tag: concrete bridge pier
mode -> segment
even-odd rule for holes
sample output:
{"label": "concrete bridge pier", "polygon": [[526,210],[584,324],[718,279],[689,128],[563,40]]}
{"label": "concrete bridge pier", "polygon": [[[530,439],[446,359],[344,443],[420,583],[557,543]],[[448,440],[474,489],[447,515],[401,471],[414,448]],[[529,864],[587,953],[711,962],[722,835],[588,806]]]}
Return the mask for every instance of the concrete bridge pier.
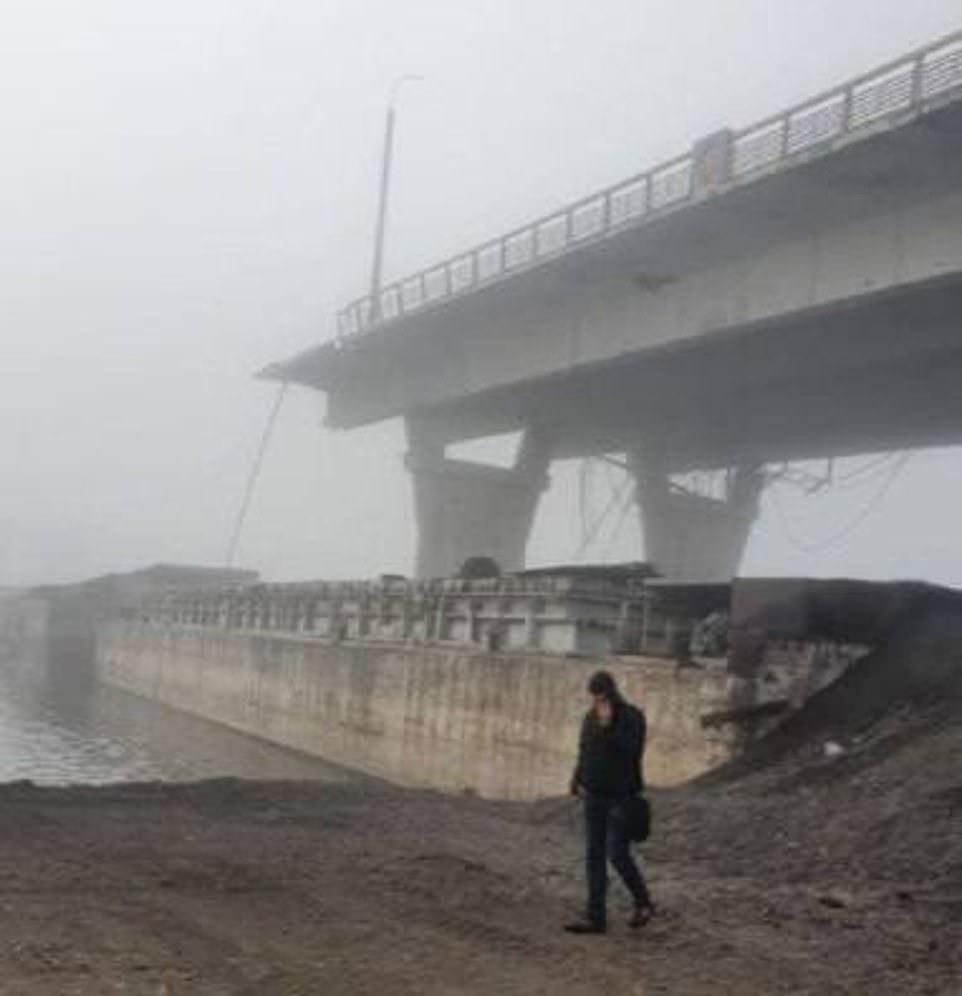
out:
{"label": "concrete bridge pier", "polygon": [[645,557],[668,579],[689,581],[727,581],[737,575],[752,526],[758,514],[760,499],[766,480],[764,468],[756,465],[739,466],[728,470],[723,496],[712,496],[686,491],[673,483],[665,467],[650,454],[629,454],[629,465],[635,478],[637,499],[645,547]]}
{"label": "concrete bridge pier", "polygon": [[417,530],[416,577],[426,578],[455,575],[470,556],[491,556],[505,572],[524,567],[526,545],[540,497],[547,486],[551,447],[546,435],[534,428],[526,430],[513,468],[503,468],[447,458],[445,452],[446,439],[442,425],[413,417],[407,420],[408,445],[407,467],[412,477]]}

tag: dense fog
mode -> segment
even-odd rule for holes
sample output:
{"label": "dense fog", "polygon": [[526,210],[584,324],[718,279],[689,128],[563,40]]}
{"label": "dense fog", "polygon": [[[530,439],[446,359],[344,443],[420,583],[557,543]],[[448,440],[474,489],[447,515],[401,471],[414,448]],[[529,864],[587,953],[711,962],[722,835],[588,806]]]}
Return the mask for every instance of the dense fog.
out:
{"label": "dense fog", "polygon": [[[383,114],[391,82],[403,73],[424,76],[401,94],[384,277],[397,277],[689,148],[693,140],[718,128],[749,123],[957,28],[959,0],[769,0],[575,3],[571,0],[365,0],[173,0],[153,4],[114,0],[11,0],[4,7],[0,49],[3,107],[0,405],[3,490],[0,494],[0,585],[72,579],[157,561],[220,563],[275,387],[254,377],[263,366],[334,335],[334,312],[368,286]],[[240,560],[274,578],[363,576],[411,569],[414,530],[401,429],[395,422],[341,434],[323,428],[323,396],[295,389],[280,415],[242,538]],[[907,575],[962,582],[962,536],[957,527],[962,460],[956,451],[918,453],[890,479],[869,473],[862,486],[810,496],[784,485],[769,492],[744,565],[745,573]],[[531,561],[635,558],[642,552],[634,515],[583,546],[576,504],[578,468],[559,464],[539,514],[529,550]]]}

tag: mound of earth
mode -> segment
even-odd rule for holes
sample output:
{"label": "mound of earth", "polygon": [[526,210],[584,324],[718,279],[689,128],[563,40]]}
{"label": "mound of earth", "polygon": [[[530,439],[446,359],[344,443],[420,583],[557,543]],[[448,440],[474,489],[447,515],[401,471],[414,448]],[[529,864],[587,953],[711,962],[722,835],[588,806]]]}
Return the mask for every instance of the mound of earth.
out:
{"label": "mound of earth", "polygon": [[925,733],[940,716],[951,718],[962,707],[962,596],[946,590],[929,589],[924,597],[913,602],[899,619],[890,625],[888,634],[878,647],[854,664],[840,679],[817,694],[768,737],[750,746],[739,760],[709,776],[708,781],[732,779],[759,768],[768,767],[800,754],[811,756],[823,751],[827,742],[847,749],[878,736],[881,727],[896,719],[904,737],[911,732]]}
{"label": "mound of earth", "polygon": [[843,677],[814,697],[776,731],[752,746],[743,757],[693,784],[680,797],[685,803],[676,813],[686,832],[681,854],[718,861],[731,869],[760,871],[787,881],[817,878],[870,882],[888,890],[893,902],[936,901],[952,916],[962,916],[962,599],[952,593],[937,593],[913,606],[882,645],[853,665]]}

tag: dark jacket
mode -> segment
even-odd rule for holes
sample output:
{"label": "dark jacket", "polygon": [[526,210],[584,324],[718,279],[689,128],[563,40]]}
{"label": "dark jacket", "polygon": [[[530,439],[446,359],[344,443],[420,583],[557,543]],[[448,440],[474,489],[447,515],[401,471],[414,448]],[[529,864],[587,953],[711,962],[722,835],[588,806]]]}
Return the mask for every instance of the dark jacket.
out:
{"label": "dark jacket", "polygon": [[583,720],[580,737],[578,761],[572,777],[571,789],[574,794],[580,785],[590,796],[606,798],[619,798],[636,794],[644,790],[642,763],[646,737],[646,721],[643,711],[622,700],[614,702],[612,721],[608,726],[602,726],[592,709]]}

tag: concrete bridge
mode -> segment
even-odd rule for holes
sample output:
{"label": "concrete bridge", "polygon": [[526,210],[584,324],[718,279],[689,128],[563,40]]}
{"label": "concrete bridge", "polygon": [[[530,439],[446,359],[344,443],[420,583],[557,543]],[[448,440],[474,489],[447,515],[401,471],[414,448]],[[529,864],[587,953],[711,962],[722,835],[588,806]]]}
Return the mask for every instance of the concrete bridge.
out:
{"label": "concrete bridge", "polygon": [[[362,298],[341,312],[335,339],[273,367],[269,375],[326,391],[330,425],[346,429],[401,415],[406,421],[419,531],[417,570],[423,576],[451,574],[470,554],[491,554],[507,568],[522,566],[527,537],[552,459],[624,451],[635,478],[648,558],[674,578],[725,579],[736,573],[771,462],[962,443],[962,38],[961,32],[741,131],[723,130],[699,140],[688,153],[381,290],[378,299]],[[524,436],[514,468],[500,469],[449,459],[445,448],[456,442],[519,429]],[[700,469],[725,470],[723,494],[696,494],[678,487],[671,475]]]}

